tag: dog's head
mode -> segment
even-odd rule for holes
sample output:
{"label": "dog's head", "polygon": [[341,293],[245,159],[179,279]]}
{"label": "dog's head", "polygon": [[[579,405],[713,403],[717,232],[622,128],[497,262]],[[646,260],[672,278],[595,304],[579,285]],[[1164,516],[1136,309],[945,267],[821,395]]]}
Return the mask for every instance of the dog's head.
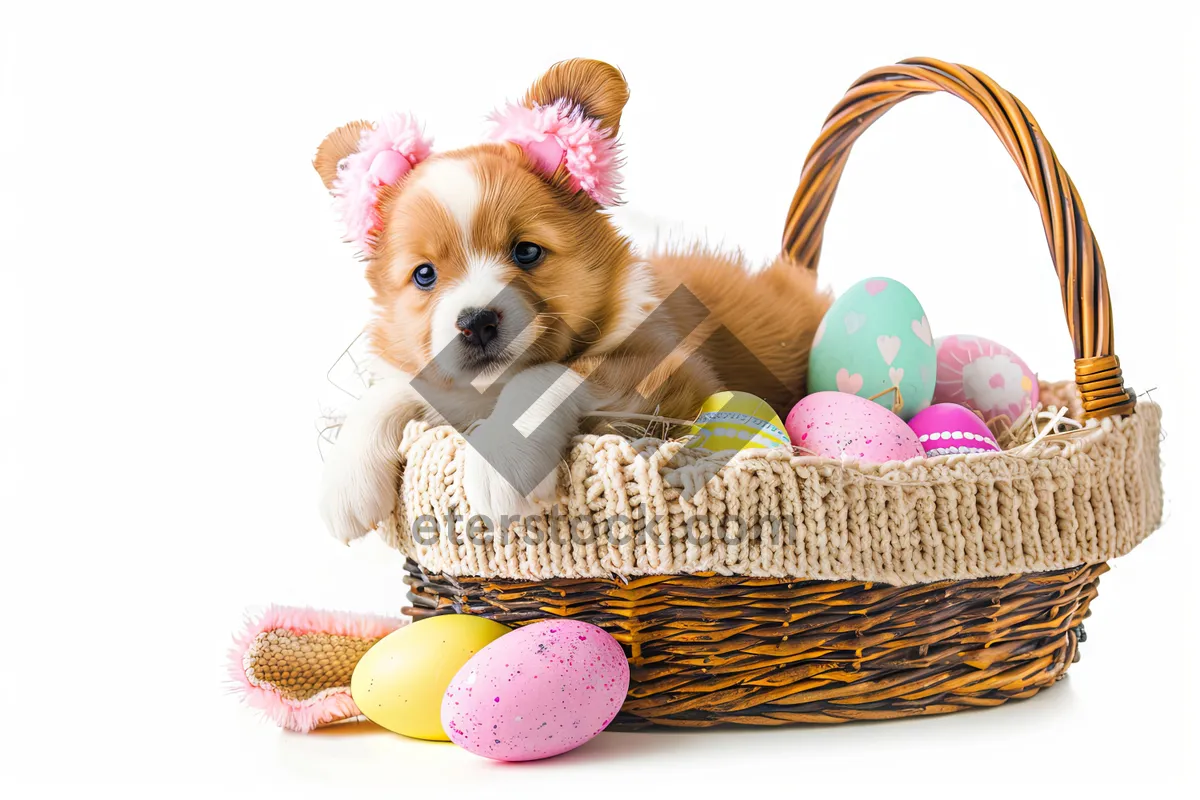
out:
{"label": "dog's head", "polygon": [[616,201],[618,186],[616,136],[629,89],[619,71],[599,61],[573,60],[555,65],[531,87],[521,102],[495,114],[489,143],[437,154],[413,119],[401,115],[378,123],[354,122],[335,130],[321,144],[313,164],[336,199],[348,239],[361,247],[378,312],[369,332],[374,349],[391,364],[413,374],[432,365],[442,378],[458,381],[499,374],[510,368],[567,359],[620,333],[644,301],[630,291],[642,279],[627,241],[616,231],[603,209]]}

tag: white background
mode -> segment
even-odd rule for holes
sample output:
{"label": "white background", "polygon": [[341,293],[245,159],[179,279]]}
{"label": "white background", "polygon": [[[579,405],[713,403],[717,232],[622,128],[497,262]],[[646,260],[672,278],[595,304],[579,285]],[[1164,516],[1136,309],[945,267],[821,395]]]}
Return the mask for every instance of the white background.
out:
{"label": "white background", "polygon": [[[1196,366],[1196,177],[1196,26],[1181,4],[986,4],[785,4],[531,3],[229,4],[209,0],[192,4],[0,4],[0,547],[1,782],[127,784],[157,796],[169,785],[295,796],[485,796],[548,788],[565,797],[719,788],[729,796],[1060,794],[1096,786],[1142,788],[1194,779],[1198,573],[1190,424]],[[622,122],[630,230],[643,239],[681,226],[763,258],[773,254],[804,155],[828,110],[862,71],[916,54],[982,67],[1032,108],[1079,187],[1109,264],[1119,354],[1133,387],[1151,389],[1165,409],[1168,502],[1165,526],[1104,578],[1082,658],[1065,682],[1027,703],[940,718],[835,727],[610,734],[551,762],[502,766],[446,745],[408,741],[366,725],[306,737],[283,733],[239,705],[223,684],[224,652],[246,606],[272,602],[395,613],[403,600],[399,557],[373,539],[345,549],[323,533],[313,506],[320,468],[313,425],[320,402],[332,399],[323,374],[365,320],[368,290],[308,161],[325,132],[348,120],[392,110],[416,110],[443,148],[475,142],[487,111],[523,90],[549,63],[579,54],[609,60],[624,69],[633,93]],[[887,115],[855,148],[828,227],[822,278],[837,290],[873,273],[902,278],[923,301],[936,333],[971,332],[1003,340],[1046,377],[1069,377],[1072,356],[1036,208],[1000,144],[964,103],[940,96],[915,100]]]}

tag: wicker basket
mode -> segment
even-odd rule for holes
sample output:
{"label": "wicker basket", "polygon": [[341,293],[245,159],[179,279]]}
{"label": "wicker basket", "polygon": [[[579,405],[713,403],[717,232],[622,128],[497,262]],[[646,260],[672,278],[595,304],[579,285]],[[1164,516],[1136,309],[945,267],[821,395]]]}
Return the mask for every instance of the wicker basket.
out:
{"label": "wicker basket", "polygon": [[[1003,454],[946,456],[883,467],[846,465],[776,450],[743,451],[725,466],[677,443],[604,436],[577,437],[560,489],[560,504],[581,529],[556,530],[551,517],[519,524],[505,537],[464,535],[463,524],[429,538],[414,535],[414,521],[471,514],[459,480],[465,443],[455,430],[414,423],[405,431],[400,509],[382,534],[407,555],[412,617],[465,612],[516,624],[546,617],[572,617],[604,627],[627,649],[632,671],[631,690],[616,727],[837,722],[942,713],[1029,697],[1064,676],[1083,638],[1083,623],[1107,560],[1129,551],[1159,524],[1162,506],[1159,455],[1159,409],[1125,389],[1113,345],[1109,295],[1102,259],[1075,188],[1026,107],[973,68],[917,58],[864,74],[834,109],[807,158],[786,225],[783,250],[800,264],[816,269],[824,225],[845,163],[857,137],[892,106],[912,96],[944,90],[967,101],[982,115],[1013,157],[1040,209],[1076,354],[1074,383],[1043,385],[1044,397],[1067,405],[1090,425],[1081,435]],[[721,523],[735,517],[744,536],[727,537]],[[784,536],[770,529],[769,519],[795,520]]]}

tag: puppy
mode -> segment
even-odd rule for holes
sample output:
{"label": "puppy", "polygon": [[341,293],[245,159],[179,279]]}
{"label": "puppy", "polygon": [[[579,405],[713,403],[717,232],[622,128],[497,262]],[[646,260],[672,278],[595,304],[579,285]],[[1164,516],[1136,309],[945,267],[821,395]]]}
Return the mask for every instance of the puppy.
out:
{"label": "puppy", "polygon": [[603,210],[617,199],[619,160],[616,139],[629,90],[620,71],[600,61],[574,60],[555,65],[531,87],[521,102],[494,116],[493,142],[435,154],[420,128],[407,116],[375,124],[357,121],[333,131],[320,146],[314,165],[339,205],[350,239],[361,246],[377,313],[367,329],[379,377],[347,417],[326,463],[320,506],[333,536],[347,542],[373,529],[394,510],[400,468],[397,451],[403,427],[411,419],[450,424],[467,433],[463,486],[473,512],[491,521],[538,511],[554,501],[558,465],[574,434],[612,430],[602,412],[629,412],[692,419],[706,396],[726,388],[753,392],[784,411],[803,395],[810,342],[829,302],[809,271],[782,258],[751,274],[741,258],[700,247],[638,255]]}

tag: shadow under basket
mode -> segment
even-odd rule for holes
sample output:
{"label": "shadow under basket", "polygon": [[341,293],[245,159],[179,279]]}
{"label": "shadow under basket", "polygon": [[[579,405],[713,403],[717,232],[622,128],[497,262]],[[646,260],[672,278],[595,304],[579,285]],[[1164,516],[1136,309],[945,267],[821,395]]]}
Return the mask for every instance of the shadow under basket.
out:
{"label": "shadow under basket", "polygon": [[[647,508],[623,542],[532,537],[531,544],[495,537],[464,541],[458,528],[424,540],[413,533],[414,520],[472,514],[461,480],[465,440],[456,430],[413,422],[404,431],[398,511],[380,530],[386,541],[406,554],[411,617],[471,613],[518,626],[542,618],[572,618],[603,627],[626,649],[632,671],[628,698],[613,726],[826,723],[938,714],[1029,697],[1063,677],[1077,654],[1085,619],[1107,561],[1129,552],[1158,526],[1162,510],[1159,407],[1126,388],[1113,346],[1112,312],[1103,260],[1076,190],[1032,116],[1021,102],[976,70],[930,59],[914,59],[865,73],[834,109],[808,155],[785,226],[783,253],[801,269],[816,269],[825,222],[852,144],[885,111],[907,98],[945,90],[979,111],[1012,156],[1041,212],[1075,354],[1074,381],[1041,385],[1041,403],[1066,408],[1085,428],[1000,453],[947,455],[884,465],[845,464],[777,449],[745,450],[727,460],[671,442],[578,436],[560,473],[559,500],[569,516],[593,530],[607,516]],[[771,519],[799,519],[796,536],[778,540],[758,533],[727,546],[716,537],[689,538],[689,521],[739,517],[754,531]],[[516,525],[541,530],[548,521],[528,517]]]}
{"label": "shadow under basket", "polygon": [[598,625],[621,642],[631,662],[629,698],[610,728],[625,731],[653,724],[698,727],[729,723],[776,725],[797,722],[830,723],[938,714],[1030,697],[1064,676],[1085,637],[1082,625],[1107,564],[1090,565],[1052,572],[898,587],[858,582],[796,581],[699,575],[640,577],[626,583],[610,580],[561,580],[525,582],[429,574],[409,560],[409,614],[416,620],[443,613],[476,614],[510,625],[547,618],[568,617]]}

